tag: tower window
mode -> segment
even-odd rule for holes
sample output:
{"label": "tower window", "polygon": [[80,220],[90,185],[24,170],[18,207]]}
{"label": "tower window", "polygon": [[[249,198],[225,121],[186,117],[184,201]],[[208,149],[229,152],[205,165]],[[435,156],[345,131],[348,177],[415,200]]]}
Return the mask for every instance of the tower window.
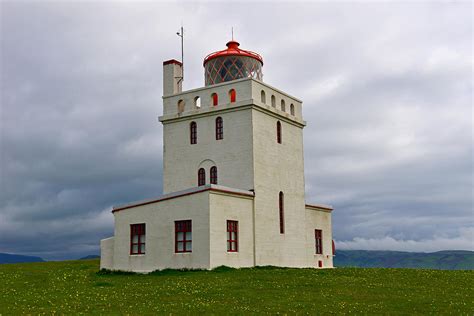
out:
{"label": "tower window", "polygon": [[230,103],[234,103],[236,100],[236,91],[233,89],[232,89],[229,91],[229,95]]}
{"label": "tower window", "polygon": [[283,192],[280,191],[279,194],[279,216],[280,230],[280,234],[284,234],[285,230],[284,223],[284,196]]}
{"label": "tower window", "polygon": [[215,126],[216,140],[222,140],[223,138],[223,119],[221,117],[217,117],[215,122]]}
{"label": "tower window", "polygon": [[272,95],[271,98],[271,103],[272,107],[276,107],[276,99],[274,95]]}
{"label": "tower window", "polygon": [[281,103],[281,109],[282,111],[286,111],[286,107],[285,102],[282,98]]}
{"label": "tower window", "polygon": [[178,113],[180,113],[184,112],[185,107],[185,103],[184,100],[179,100],[177,105],[178,109]]}
{"label": "tower window", "polygon": [[238,221],[227,220],[227,251],[230,252],[238,252]]}
{"label": "tower window", "polygon": [[190,123],[190,143],[192,144],[196,144],[197,142],[197,123],[193,121],[193,122]]}
{"label": "tower window", "polygon": [[194,104],[196,108],[200,108],[201,106],[201,98],[198,96],[197,95],[194,99]]}
{"label": "tower window", "polygon": [[295,109],[294,104],[290,104],[290,114],[294,116],[295,114]]}
{"label": "tower window", "polygon": [[137,254],[145,254],[145,224],[143,223],[141,224],[134,224],[130,225],[131,233],[130,254],[134,255]]}
{"label": "tower window", "polygon": [[218,95],[215,93],[214,92],[211,96],[212,101],[212,105],[215,106],[219,105],[218,104]]}
{"label": "tower window", "polygon": [[321,254],[323,253],[322,242],[322,230],[316,229],[315,230],[315,253],[317,254]]}
{"label": "tower window", "polygon": [[178,253],[192,252],[192,220],[183,220],[181,221],[175,221],[175,252]]}
{"label": "tower window", "polygon": [[264,90],[261,90],[261,102],[264,104],[266,104],[266,95]]}
{"label": "tower window", "polygon": [[217,168],[218,167],[214,166],[210,168],[210,183],[213,184],[218,184],[218,177]]}
{"label": "tower window", "polygon": [[198,186],[201,186],[206,184],[205,168],[204,170],[204,168],[200,168],[198,171]]}
{"label": "tower window", "polygon": [[281,144],[282,142],[282,135],[281,124],[278,120],[277,125],[277,143]]}

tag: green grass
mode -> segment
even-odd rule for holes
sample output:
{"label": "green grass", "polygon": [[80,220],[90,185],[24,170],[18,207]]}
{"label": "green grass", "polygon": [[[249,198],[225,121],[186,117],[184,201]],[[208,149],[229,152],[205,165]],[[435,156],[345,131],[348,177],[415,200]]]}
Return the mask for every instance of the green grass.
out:
{"label": "green grass", "polygon": [[474,271],[449,271],[412,269],[346,268],[322,270],[310,269],[284,269],[268,267],[264,268],[242,269],[219,268],[214,271],[182,271],[167,270],[146,275],[119,273],[98,273],[98,260],[73,261],[0,265],[0,315],[35,314],[193,314],[244,314],[248,313],[275,314],[325,314],[329,313],[350,314],[474,314]]}

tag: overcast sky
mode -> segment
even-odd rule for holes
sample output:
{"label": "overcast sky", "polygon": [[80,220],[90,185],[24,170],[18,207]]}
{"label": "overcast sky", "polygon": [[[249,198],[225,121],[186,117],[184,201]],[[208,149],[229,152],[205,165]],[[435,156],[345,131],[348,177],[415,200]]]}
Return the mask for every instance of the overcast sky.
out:
{"label": "overcast sky", "polygon": [[455,249],[474,250],[472,95],[472,6],[471,2],[329,3],[182,3],[81,1],[47,2],[1,1],[1,139],[0,252],[38,255],[46,259],[64,259],[99,253],[99,240],[113,234],[112,205],[159,196],[162,189],[162,128],[156,119],[162,112],[162,61],[180,57],[180,38],[175,34],[183,20],[185,30],[185,90],[204,86],[202,60],[208,53],[225,48],[232,27],[241,47],[260,53],[264,59],[264,81],[303,100],[304,117],[308,124],[304,131],[307,201],[333,205],[334,238],[339,249],[378,249],[420,251]]}

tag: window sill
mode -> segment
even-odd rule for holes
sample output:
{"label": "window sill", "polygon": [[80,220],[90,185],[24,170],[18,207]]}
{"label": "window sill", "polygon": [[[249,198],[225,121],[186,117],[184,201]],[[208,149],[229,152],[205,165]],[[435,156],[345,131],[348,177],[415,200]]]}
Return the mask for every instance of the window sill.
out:
{"label": "window sill", "polygon": [[142,254],[129,254],[130,257],[139,257],[147,255],[144,253]]}

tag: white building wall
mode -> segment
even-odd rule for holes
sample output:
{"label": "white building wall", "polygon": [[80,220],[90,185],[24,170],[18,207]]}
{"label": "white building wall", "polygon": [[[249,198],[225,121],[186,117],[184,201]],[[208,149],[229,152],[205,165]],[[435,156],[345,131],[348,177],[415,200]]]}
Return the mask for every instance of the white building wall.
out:
{"label": "white building wall", "polygon": [[[305,222],[306,240],[306,247],[307,251],[306,253],[307,259],[311,266],[318,267],[318,262],[320,259],[323,263],[323,268],[333,268],[332,239],[332,216],[330,211],[311,207],[306,207],[306,218]],[[323,254],[315,254],[315,229],[322,229],[323,249]]]}
{"label": "white building wall", "polygon": [[[305,258],[305,237],[301,230],[304,225],[305,215],[303,149],[302,126],[284,120],[280,117],[254,110],[252,118],[254,137],[255,209],[256,217],[255,221],[256,231],[256,265],[267,265],[290,266],[298,267],[307,265]],[[285,230],[284,234],[280,234],[279,221],[279,191],[284,192],[284,216]],[[277,120],[282,124],[282,144],[277,143]]]}
{"label": "white building wall", "polygon": [[[253,197],[240,197],[230,196],[224,193],[217,193],[213,192],[210,196],[210,259],[210,264],[211,268],[223,265],[233,267],[250,267],[254,266],[254,249],[253,226]],[[233,220],[238,221],[238,252],[227,252],[227,220]]]}
{"label": "white building wall", "polygon": [[114,241],[114,237],[112,237],[101,240],[100,245],[101,252],[100,263],[100,269],[109,269],[109,270],[113,269]]}
{"label": "white building wall", "polygon": [[[209,268],[210,264],[209,259],[209,191],[202,192],[177,198],[121,210],[114,213],[115,218],[114,269],[119,270],[142,272],[147,272],[167,268]],[[174,222],[178,220],[192,220],[192,253],[175,253],[175,227]],[[130,255],[130,224],[146,223],[146,250],[144,255]]]}

